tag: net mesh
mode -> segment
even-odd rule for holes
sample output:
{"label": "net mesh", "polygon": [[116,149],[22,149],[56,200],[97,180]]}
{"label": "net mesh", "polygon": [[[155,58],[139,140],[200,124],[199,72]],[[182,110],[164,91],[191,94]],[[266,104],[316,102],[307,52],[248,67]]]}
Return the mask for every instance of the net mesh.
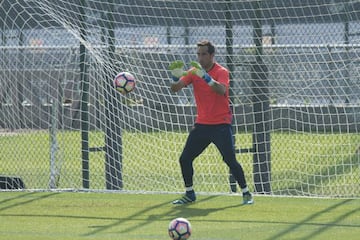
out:
{"label": "net mesh", "polygon": [[[30,0],[11,1],[3,0],[0,6],[0,105],[0,175],[21,178],[28,189],[77,189],[175,192],[184,190],[178,161],[189,130],[191,130],[196,112],[191,86],[174,95],[169,89],[171,78],[167,69],[170,61],[181,60],[187,64],[196,58],[196,42],[206,38],[216,45],[216,61],[231,70],[231,99],[234,116],[234,130],[238,161],[242,164],[251,190],[279,195],[287,195],[360,197],[360,165],[359,146],[360,98],[360,78],[359,65],[360,45],[359,2],[355,1],[183,1],[119,1],[72,1]],[[194,184],[197,191],[212,193],[229,192],[228,170],[216,148],[212,145],[196,159]],[[126,95],[118,94],[112,86],[113,77],[121,71],[128,71],[136,77],[136,90]],[[0,177],[3,186],[9,180]]]}

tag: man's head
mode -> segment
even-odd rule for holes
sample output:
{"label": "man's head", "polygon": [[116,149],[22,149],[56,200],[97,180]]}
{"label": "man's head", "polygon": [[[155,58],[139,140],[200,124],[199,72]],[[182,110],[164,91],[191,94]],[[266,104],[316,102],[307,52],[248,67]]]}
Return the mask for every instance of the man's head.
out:
{"label": "man's head", "polygon": [[205,70],[209,70],[212,66],[214,62],[215,48],[215,47],[211,42],[207,40],[204,40],[197,43],[197,55],[198,61]]}

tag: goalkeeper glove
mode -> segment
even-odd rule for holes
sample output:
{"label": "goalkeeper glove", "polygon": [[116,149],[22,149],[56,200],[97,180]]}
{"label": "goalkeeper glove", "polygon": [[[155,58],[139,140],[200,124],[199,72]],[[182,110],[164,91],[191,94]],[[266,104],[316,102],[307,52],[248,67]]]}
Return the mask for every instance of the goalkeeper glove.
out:
{"label": "goalkeeper glove", "polygon": [[169,69],[171,72],[172,78],[174,81],[175,82],[179,81],[180,77],[184,76],[188,73],[187,72],[183,70],[184,64],[182,61],[178,60],[173,62],[169,65]]}
{"label": "goalkeeper glove", "polygon": [[214,81],[208,73],[203,69],[199,63],[195,61],[191,61],[190,64],[194,68],[191,72],[196,75],[204,79],[206,83],[210,86],[212,86],[214,85]]}

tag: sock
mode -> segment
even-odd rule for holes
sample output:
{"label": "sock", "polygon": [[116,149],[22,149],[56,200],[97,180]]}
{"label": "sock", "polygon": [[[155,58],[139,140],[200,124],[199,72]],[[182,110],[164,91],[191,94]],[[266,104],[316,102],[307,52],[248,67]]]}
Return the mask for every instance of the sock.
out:
{"label": "sock", "polygon": [[249,192],[249,191],[248,187],[244,187],[246,188],[242,188],[242,193],[244,193]]}
{"label": "sock", "polygon": [[190,187],[186,187],[185,189],[187,193],[188,192],[193,191],[193,187],[191,186]]}

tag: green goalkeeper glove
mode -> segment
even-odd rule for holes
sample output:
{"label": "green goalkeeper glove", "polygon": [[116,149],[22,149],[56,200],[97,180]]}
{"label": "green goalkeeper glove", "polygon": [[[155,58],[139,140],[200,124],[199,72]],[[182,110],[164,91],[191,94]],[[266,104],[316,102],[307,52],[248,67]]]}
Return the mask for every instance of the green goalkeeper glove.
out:
{"label": "green goalkeeper glove", "polygon": [[171,72],[172,78],[174,81],[175,82],[179,81],[180,77],[187,75],[187,72],[183,70],[184,64],[184,62],[179,60],[173,62],[169,65],[169,69]]}
{"label": "green goalkeeper glove", "polygon": [[192,73],[192,74],[196,75],[204,79],[206,83],[210,86],[214,85],[214,81],[208,73],[203,69],[199,63],[195,61],[191,61],[190,64],[190,65],[195,68],[191,71]]}

